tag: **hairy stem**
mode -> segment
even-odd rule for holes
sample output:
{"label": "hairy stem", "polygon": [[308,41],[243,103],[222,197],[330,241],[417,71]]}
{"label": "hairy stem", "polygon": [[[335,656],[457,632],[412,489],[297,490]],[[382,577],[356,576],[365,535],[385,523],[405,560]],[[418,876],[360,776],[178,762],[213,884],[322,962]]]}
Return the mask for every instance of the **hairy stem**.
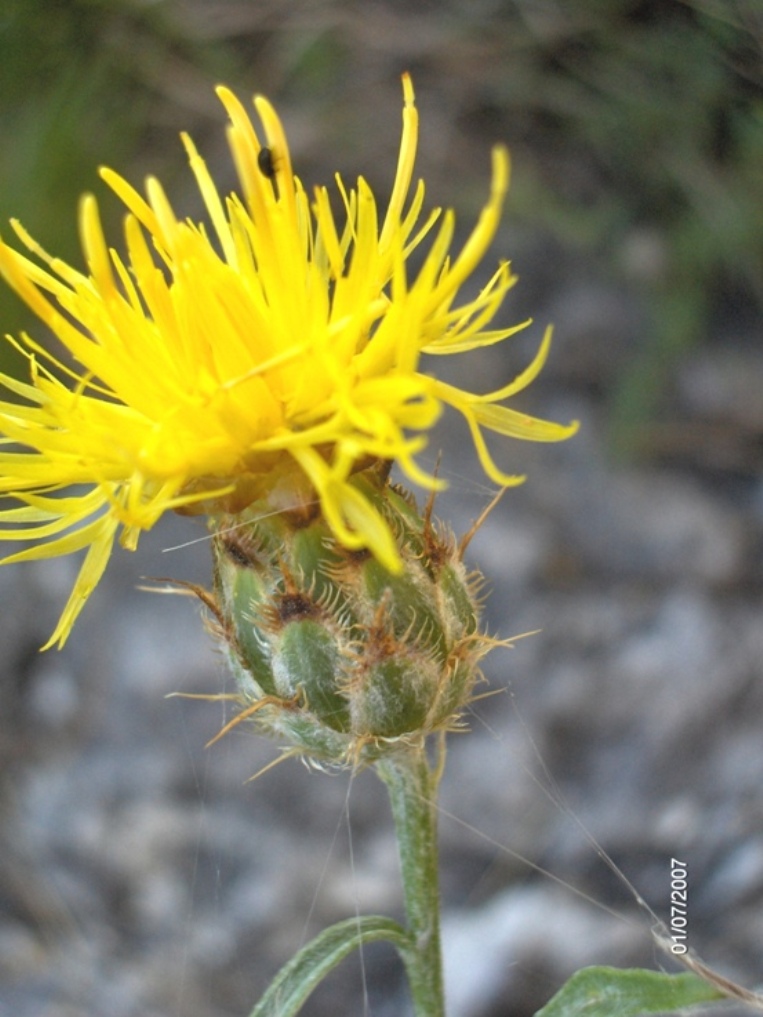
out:
{"label": "hairy stem", "polygon": [[388,788],[397,836],[408,929],[412,942],[406,963],[416,1017],[445,1017],[440,935],[440,897],[439,893],[436,798],[438,772],[432,773],[424,748],[390,756],[376,764],[377,772]]}

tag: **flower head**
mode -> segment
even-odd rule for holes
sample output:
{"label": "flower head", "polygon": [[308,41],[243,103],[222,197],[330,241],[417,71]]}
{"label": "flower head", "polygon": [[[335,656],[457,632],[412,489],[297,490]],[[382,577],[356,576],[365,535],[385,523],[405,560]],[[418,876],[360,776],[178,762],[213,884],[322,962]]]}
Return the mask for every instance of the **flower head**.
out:
{"label": "flower head", "polygon": [[[11,400],[0,402],[0,492],[18,503],[0,511],[0,540],[31,540],[33,546],[4,558],[5,563],[87,550],[75,587],[48,645],[62,643],[105,568],[115,539],[129,549],[168,510],[209,513],[238,511],[258,497],[288,498],[293,490],[312,492],[337,540],[351,549],[367,548],[392,572],[400,565],[388,525],[349,478],[372,460],[395,460],[415,483],[438,485],[415,461],[445,403],[464,415],[486,474],[501,486],[522,480],[502,473],[488,453],[481,429],[530,440],[553,441],[568,437],[576,429],[529,417],[501,403],[531,382],[544,364],[550,339],[548,331],[533,362],[518,378],[494,392],[478,396],[421,372],[420,355],[459,353],[498,342],[525,326],[493,331],[488,326],[515,279],[504,262],[475,298],[459,304],[458,289],[476,267],[495,234],[508,182],[508,154],[494,150],[491,195],[471,235],[457,255],[449,254],[454,230],[453,212],[423,214],[424,185],[410,189],[418,134],[412,84],[404,75],[403,133],[394,187],[383,217],[365,179],[351,190],[336,176],[344,220],[338,225],[326,187],[308,195],[292,168],[283,127],[264,97],[253,100],[263,128],[263,145],[244,109],[227,88],[217,90],[230,118],[228,134],[242,192],[222,198],[190,138],[182,137],[207,213],[207,224],[177,218],[158,180],[148,179],[143,197],[115,172],[103,168],[101,175],[127,208],[124,256],[107,246],[94,197],[82,200],[79,226],[87,267],[84,273],[45,253],[16,221],[12,226],[33,259],[0,242],[0,273],[63,344],[69,356],[61,361],[27,334],[14,343],[29,361],[29,381],[0,375]],[[427,249],[415,274],[408,264],[409,254],[427,238]]]}

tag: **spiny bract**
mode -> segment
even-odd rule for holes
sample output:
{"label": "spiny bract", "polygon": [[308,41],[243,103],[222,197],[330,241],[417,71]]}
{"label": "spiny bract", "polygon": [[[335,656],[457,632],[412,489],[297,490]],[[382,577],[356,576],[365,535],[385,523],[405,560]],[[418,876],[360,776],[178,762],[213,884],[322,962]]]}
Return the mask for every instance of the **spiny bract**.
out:
{"label": "spiny bract", "polygon": [[314,500],[280,512],[255,503],[243,514],[218,519],[215,529],[215,612],[229,651],[243,709],[230,726],[249,715],[264,729],[285,741],[291,751],[334,764],[370,762],[399,745],[419,744],[429,733],[453,727],[472,694],[480,659],[494,643],[479,631],[476,592],[480,577],[466,572],[453,536],[438,532],[427,513],[421,518],[412,499],[401,488],[388,484],[382,470],[376,466],[352,477],[353,486],[381,513],[392,531],[404,568],[393,575],[368,550],[350,551],[337,541]]}

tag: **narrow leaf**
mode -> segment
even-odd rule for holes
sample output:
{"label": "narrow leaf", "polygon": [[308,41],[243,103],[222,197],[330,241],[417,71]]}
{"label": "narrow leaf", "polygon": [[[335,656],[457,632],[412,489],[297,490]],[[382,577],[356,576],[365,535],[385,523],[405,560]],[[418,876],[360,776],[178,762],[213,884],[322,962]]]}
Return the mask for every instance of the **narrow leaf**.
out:
{"label": "narrow leaf", "polygon": [[404,960],[413,948],[404,927],[384,916],[362,916],[337,923],[322,932],[296,954],[278,973],[249,1017],[293,1017],[321,980],[351,952],[366,943],[385,939],[395,945]]}
{"label": "narrow leaf", "polygon": [[576,972],[545,1007],[536,1013],[535,1017],[639,1017],[650,1014],[663,1014],[691,1005],[726,999],[714,987],[691,973],[672,975],[641,969],[619,969],[604,967],[589,967]]}

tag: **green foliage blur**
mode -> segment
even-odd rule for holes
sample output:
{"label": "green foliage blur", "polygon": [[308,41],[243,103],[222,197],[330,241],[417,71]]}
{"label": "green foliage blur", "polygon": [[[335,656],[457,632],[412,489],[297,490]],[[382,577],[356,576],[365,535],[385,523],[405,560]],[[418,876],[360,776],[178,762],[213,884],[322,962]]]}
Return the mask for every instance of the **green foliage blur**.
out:
{"label": "green foliage blur", "polygon": [[[304,176],[318,169],[322,180],[340,165],[350,178],[357,168],[377,186],[394,157],[398,122],[387,114],[399,103],[399,73],[408,68],[427,107],[420,166],[436,198],[468,209],[471,193],[483,195],[489,145],[503,138],[512,146],[515,170],[510,216],[551,233],[565,250],[587,258],[593,269],[642,293],[648,311],[643,339],[619,369],[611,399],[614,440],[625,453],[638,454],[642,425],[654,415],[680,357],[712,335],[718,307],[759,317],[763,309],[763,18],[759,0],[523,0],[423,0],[418,4],[385,0],[370,5],[334,0],[5,0],[0,18],[0,230],[8,238],[8,218],[17,216],[46,249],[80,265],[75,206],[83,190],[101,191],[95,168],[108,162],[138,184],[146,171],[157,173],[170,190],[183,162],[177,130],[220,138],[221,117],[211,87],[222,79],[242,95],[261,90],[275,100],[288,122]],[[0,332],[17,332],[29,318],[12,295],[0,289]],[[103,203],[107,229],[121,214],[114,204]]]}
{"label": "green foliage blur", "polygon": [[[136,159],[141,148],[147,144],[157,120],[157,98],[166,105],[158,69],[169,62],[181,67],[225,66],[224,52],[212,53],[185,35],[182,22],[166,18],[165,4],[150,5],[122,0],[4,0],[0,17],[0,134],[5,141],[0,148],[0,234],[7,240],[15,240],[9,219],[17,218],[46,250],[80,267],[82,262],[76,223],[76,210],[81,194],[101,191],[97,168],[102,164],[120,166]],[[0,332],[13,334],[30,323],[30,314],[12,292],[0,287]],[[8,369],[16,356],[6,343],[0,347],[0,369]]]}
{"label": "green foliage blur", "polygon": [[[560,238],[597,257],[603,270],[641,286],[649,308],[647,335],[611,395],[613,446],[629,457],[648,451],[648,428],[642,427],[655,413],[675,363],[696,344],[711,337],[721,307],[733,327],[763,308],[763,7],[754,2],[618,2],[597,0],[573,6],[552,28],[534,13],[536,46],[523,47],[511,76],[524,78],[530,85],[508,84],[535,96],[528,108],[513,110],[530,136],[537,168],[520,200]],[[515,4],[530,16],[532,2]]]}

